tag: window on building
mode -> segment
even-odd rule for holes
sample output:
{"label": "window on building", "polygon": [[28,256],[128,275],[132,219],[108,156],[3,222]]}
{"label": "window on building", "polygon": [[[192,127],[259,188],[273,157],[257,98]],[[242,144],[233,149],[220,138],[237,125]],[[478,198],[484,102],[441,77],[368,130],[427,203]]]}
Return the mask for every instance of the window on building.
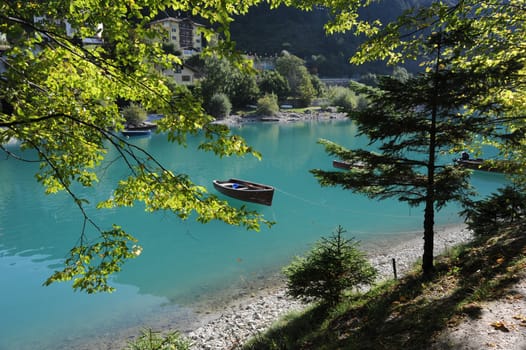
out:
{"label": "window on building", "polygon": [[183,82],[190,82],[191,80],[191,76],[187,75],[182,75],[182,77],[181,78]]}

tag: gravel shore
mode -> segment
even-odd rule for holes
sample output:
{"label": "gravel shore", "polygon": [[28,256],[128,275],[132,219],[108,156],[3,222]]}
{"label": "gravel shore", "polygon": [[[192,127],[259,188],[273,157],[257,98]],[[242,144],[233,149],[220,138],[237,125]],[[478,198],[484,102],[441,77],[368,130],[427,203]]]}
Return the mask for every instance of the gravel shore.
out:
{"label": "gravel shore", "polygon": [[[238,301],[226,306],[220,311],[207,315],[207,321],[195,330],[189,332],[185,335],[193,342],[192,349],[199,350],[219,350],[239,348],[246,340],[263,332],[283,315],[304,308],[305,305],[286,296],[284,280],[282,284],[278,283],[267,289],[261,289]],[[396,241],[388,240],[379,243],[362,245],[361,249],[365,251],[372,264],[378,269],[381,279],[393,278],[393,259],[395,259],[398,277],[406,273],[421,256],[423,247],[422,232],[405,234]],[[435,232],[435,254],[441,253],[458,244],[468,242],[472,237],[472,233],[462,225],[437,228]]]}

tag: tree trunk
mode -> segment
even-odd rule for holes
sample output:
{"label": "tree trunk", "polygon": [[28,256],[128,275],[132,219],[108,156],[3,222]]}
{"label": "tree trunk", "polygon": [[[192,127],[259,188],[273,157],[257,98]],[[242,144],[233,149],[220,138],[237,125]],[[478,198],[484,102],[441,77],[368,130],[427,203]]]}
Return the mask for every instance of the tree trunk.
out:
{"label": "tree trunk", "polygon": [[433,274],[434,270],[434,265],[433,261],[434,255],[433,251],[434,249],[434,201],[427,199],[424,216],[424,250],[422,264],[423,275],[429,275]]}
{"label": "tree trunk", "polygon": [[437,55],[435,69],[434,89],[436,93],[433,95],[432,102],[431,121],[429,133],[429,145],[427,171],[427,183],[425,208],[424,217],[424,250],[422,262],[423,275],[431,275],[434,271],[434,214],[435,188],[434,180],[436,156],[436,126],[438,110],[438,102],[437,100],[440,89],[440,75],[441,49],[441,35],[439,32],[438,36]]}

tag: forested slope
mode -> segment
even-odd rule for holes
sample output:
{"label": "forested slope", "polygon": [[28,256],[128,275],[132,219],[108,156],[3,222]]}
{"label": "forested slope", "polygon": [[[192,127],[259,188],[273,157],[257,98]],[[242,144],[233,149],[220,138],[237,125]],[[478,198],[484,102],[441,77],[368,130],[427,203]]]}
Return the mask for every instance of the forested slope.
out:
{"label": "forested slope", "polygon": [[[248,53],[253,53],[263,56],[271,56],[278,55],[282,50],[286,50],[295,55],[302,58],[310,65],[317,65],[320,77],[356,77],[365,73],[382,73],[391,72],[393,68],[386,68],[384,64],[380,62],[373,63],[358,67],[349,64],[349,59],[359,45],[361,38],[356,37],[351,33],[327,35],[322,27],[331,18],[328,10],[324,8],[317,8],[308,12],[282,6],[274,10],[270,10],[267,3],[254,8],[246,15],[237,17],[231,27],[232,36],[239,50]],[[383,23],[393,19],[408,8],[431,2],[427,0],[384,0],[363,11],[363,15],[367,18],[379,18]]]}

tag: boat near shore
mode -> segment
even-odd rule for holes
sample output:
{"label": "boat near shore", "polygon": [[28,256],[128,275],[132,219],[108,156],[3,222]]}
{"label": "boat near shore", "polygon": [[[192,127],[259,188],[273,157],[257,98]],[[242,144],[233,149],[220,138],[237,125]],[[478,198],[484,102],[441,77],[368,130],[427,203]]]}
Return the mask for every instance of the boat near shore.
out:
{"label": "boat near shore", "polygon": [[268,185],[256,183],[244,180],[236,179],[230,179],[225,181],[217,180],[213,180],[214,187],[221,193],[230,197],[244,201],[256,203],[271,206],[274,192],[274,187]]}
{"label": "boat near shore", "polygon": [[490,172],[503,173],[513,173],[517,171],[514,169],[514,165],[511,161],[503,160],[486,160],[481,158],[469,159],[462,158],[458,158],[453,160],[456,165],[460,166],[474,170]]}
{"label": "boat near shore", "polygon": [[121,131],[122,135],[125,136],[129,137],[132,136],[147,136],[151,134],[151,130],[149,129],[137,129],[139,130],[133,129],[125,129]]}
{"label": "boat near shore", "polygon": [[157,128],[157,124],[147,121],[141,123],[136,125],[134,124],[127,124],[124,130],[120,132],[125,136],[146,136],[151,134],[153,130]]}

